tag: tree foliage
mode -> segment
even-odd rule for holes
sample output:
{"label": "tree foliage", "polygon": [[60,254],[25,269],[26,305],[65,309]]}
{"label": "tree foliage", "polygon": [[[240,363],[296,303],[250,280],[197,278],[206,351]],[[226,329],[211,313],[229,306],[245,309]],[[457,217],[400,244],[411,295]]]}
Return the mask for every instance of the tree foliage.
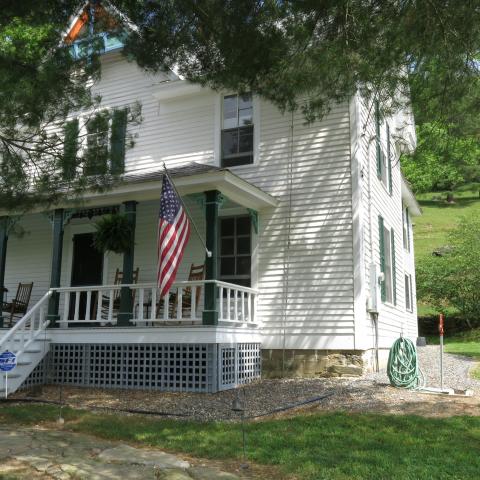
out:
{"label": "tree foliage", "polygon": [[[471,112],[461,120],[472,132],[477,128],[478,92],[472,85],[478,80],[480,33],[480,7],[477,0],[305,0],[301,1],[257,0],[165,0],[161,1],[127,0],[109,0],[109,4],[130,24],[125,55],[149,71],[172,70],[191,81],[219,90],[250,91],[272,102],[282,110],[302,109],[307,122],[326,115],[335,102],[345,100],[360,87],[383,100],[407,101],[411,90],[416,112],[428,118],[442,107],[445,119],[458,118],[460,112]],[[63,126],[73,112],[95,110],[95,102],[89,87],[100,74],[97,51],[93,40],[89,55],[75,60],[61,40],[70,16],[83,7],[84,2],[76,0],[5,0],[2,4],[0,23],[0,158],[0,202],[11,209],[21,203],[54,202],[67,191],[81,193],[88,185],[87,179],[60,175],[58,165],[63,155],[71,156],[76,145],[63,146],[63,135],[52,134],[52,126]]]}
{"label": "tree foliage", "polygon": [[407,178],[416,192],[451,190],[466,182],[478,182],[480,178],[480,144],[476,138],[467,136],[458,136],[454,134],[446,127],[437,123],[425,123],[417,127],[418,144],[415,153],[404,158],[402,162],[402,168]]}
{"label": "tree foliage", "polygon": [[444,311],[449,307],[454,307],[470,327],[480,325],[480,254],[480,218],[476,216],[462,218],[458,225],[450,234],[448,248],[445,248],[442,256],[431,256],[420,259],[417,266],[417,293],[420,298],[432,305],[440,311]]}
{"label": "tree foliage", "polygon": [[[100,61],[101,45],[93,35],[85,40],[85,56],[73,56],[69,43],[63,41],[67,27],[73,15],[82,9],[85,3],[78,0],[23,0],[2,2],[2,14],[0,18],[0,154],[0,205],[5,209],[24,211],[40,204],[47,206],[58,201],[63,197],[75,198],[82,195],[86,188],[101,189],[110,187],[116,180],[117,170],[105,168],[109,160],[109,119],[118,113],[101,110],[100,99],[92,94],[91,86],[100,78]],[[140,120],[139,104],[127,111],[126,121],[135,122]],[[124,154],[125,141],[121,147],[116,139],[116,156]],[[71,119],[81,113],[83,126]],[[85,174],[96,174],[92,179],[80,174],[85,163]],[[125,128],[118,130],[125,140]]]}
{"label": "tree foliage", "polygon": [[[249,90],[271,101],[283,110],[302,108],[307,120],[322,117],[336,101],[345,100],[360,86],[370,86],[379,97],[404,99],[409,96],[409,76],[414,75],[418,84],[437,93],[438,85],[429,85],[431,65],[442,65],[441,84],[449,90],[452,77],[458,85],[478,72],[478,64],[474,60],[478,54],[480,43],[480,7],[477,1],[467,0],[382,0],[306,0],[302,1],[254,0],[233,1],[213,0],[167,0],[160,2],[145,2],[141,0],[117,0],[116,4],[122,7],[140,29],[131,37],[127,48],[141,66],[153,70],[172,68],[188,79],[213,88],[241,91]],[[456,100],[443,90],[445,98],[439,99],[444,106]]]}

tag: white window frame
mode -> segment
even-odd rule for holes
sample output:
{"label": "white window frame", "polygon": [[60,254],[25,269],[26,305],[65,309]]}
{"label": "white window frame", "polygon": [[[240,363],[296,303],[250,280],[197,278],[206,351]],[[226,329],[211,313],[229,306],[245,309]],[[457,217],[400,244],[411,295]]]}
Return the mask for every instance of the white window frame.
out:
{"label": "white window frame", "polygon": [[403,205],[402,210],[402,220],[403,242],[403,246],[405,251],[410,252],[411,250],[411,224],[409,211],[407,206]]}
{"label": "white window frame", "polygon": [[[221,136],[223,125],[223,97],[239,93],[229,91],[218,94],[215,99],[215,114],[214,137],[214,164],[219,167],[222,167],[222,159]],[[252,168],[251,167],[259,164],[259,142],[261,131],[260,119],[261,117],[261,103],[259,97],[252,93],[253,121],[253,162],[248,164],[241,165],[230,167],[223,167],[225,168],[239,170]]]}
{"label": "white window frame", "polygon": [[383,253],[385,261],[384,277],[385,287],[385,303],[393,304],[393,268],[392,243],[391,238],[392,234],[392,230],[383,225],[384,251]]}
{"label": "white window frame", "polygon": [[412,279],[412,275],[408,273],[405,273],[405,281],[404,279],[405,287],[405,308],[407,312],[413,312],[413,292]]}

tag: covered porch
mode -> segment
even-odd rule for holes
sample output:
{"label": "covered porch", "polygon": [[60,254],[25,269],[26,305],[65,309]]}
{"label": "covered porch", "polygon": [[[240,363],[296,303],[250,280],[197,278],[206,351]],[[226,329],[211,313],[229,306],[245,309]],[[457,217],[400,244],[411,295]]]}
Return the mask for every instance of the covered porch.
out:
{"label": "covered porch", "polygon": [[[199,231],[193,230],[176,281],[165,298],[160,298],[156,283],[158,209],[161,191],[162,171],[126,175],[120,184],[105,192],[87,194],[81,205],[62,204],[51,211],[28,214],[34,219],[29,223],[10,214],[0,217],[0,285],[4,293],[8,288],[9,300],[13,299],[17,283],[33,281],[34,285],[29,309],[31,318],[45,316],[50,328],[138,328],[200,326],[257,327],[260,321],[256,309],[257,297],[255,270],[255,250],[259,228],[259,212],[276,204],[276,199],[226,169],[197,164],[190,164],[169,172]],[[122,212],[131,225],[132,235],[130,247],[123,255],[96,252],[91,244],[96,221],[104,215]],[[192,265],[204,266],[203,279],[188,278]],[[22,236],[11,235],[19,221],[28,231]],[[11,327],[9,319],[5,312],[0,318],[0,327]],[[207,257],[202,241],[213,254]],[[49,221],[51,226],[49,239],[45,231]],[[35,226],[41,224],[42,233],[36,231]],[[36,243],[36,252],[30,249]]]}

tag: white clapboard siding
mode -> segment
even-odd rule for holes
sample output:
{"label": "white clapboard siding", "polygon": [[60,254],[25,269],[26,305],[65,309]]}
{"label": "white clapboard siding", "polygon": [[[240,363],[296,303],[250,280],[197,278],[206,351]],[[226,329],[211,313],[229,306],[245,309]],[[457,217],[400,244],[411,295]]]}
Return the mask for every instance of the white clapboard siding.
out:
{"label": "white clapboard siding", "polygon": [[49,289],[50,280],[52,245],[52,226],[46,215],[38,214],[29,214],[23,216],[18,222],[16,227],[10,232],[7,245],[7,250],[5,280],[5,285],[9,290],[6,296],[9,301],[13,299],[17,290],[18,283],[34,283],[30,303],[31,308],[45,293]]}
{"label": "white clapboard siding", "polygon": [[[260,232],[255,260],[257,276],[253,286],[259,288],[258,312],[263,321],[265,348],[281,348],[286,337],[292,348],[328,348],[353,348],[353,319],[352,232],[349,113],[347,104],[335,108],[322,122],[306,126],[301,113],[293,117],[293,150],[291,134],[291,114],[283,115],[272,105],[257,101],[255,133],[257,140],[255,165],[232,168],[234,172],[278,199],[279,207],[260,214]],[[207,92],[159,101],[153,95],[161,79],[144,74],[135,64],[128,64],[115,54],[104,57],[102,79],[96,89],[102,96],[104,105],[130,104],[135,100],[141,101],[143,121],[140,126],[131,128],[132,133],[138,133],[135,147],[127,152],[126,168],[129,172],[160,168],[163,161],[170,167],[192,161],[215,164],[218,159],[218,136],[220,105],[217,94]],[[137,244],[136,263],[140,268],[140,279],[145,282],[154,272],[149,259],[151,246]],[[289,215],[291,220],[288,272],[288,283],[285,275],[286,245],[287,240],[286,227]],[[191,262],[198,259],[186,253],[181,273],[185,275]],[[307,325],[315,331],[306,333],[308,341],[295,333]],[[137,232],[146,228],[139,213]],[[293,165],[293,176],[289,178],[289,162]],[[114,266],[112,261],[109,275],[113,276]],[[140,203],[139,211],[148,208]]]}
{"label": "white clapboard siding", "polygon": [[[409,255],[403,248],[401,181],[399,151],[395,144],[393,136],[397,133],[396,129],[398,124],[395,116],[386,119],[390,126],[392,141],[392,196],[387,190],[377,176],[375,140],[376,136],[375,129],[374,108],[364,99],[358,99],[358,105],[360,116],[360,129],[363,134],[360,140],[363,178],[361,182],[362,188],[362,196],[361,200],[364,222],[363,228],[364,264],[365,286],[367,290],[370,282],[370,273],[369,266],[372,261],[380,266],[378,215],[383,217],[387,228],[393,228],[395,233],[396,283],[396,293],[397,299],[396,306],[382,303],[379,318],[379,344],[381,348],[389,348],[395,339],[399,337],[402,332],[412,340],[418,335],[417,324],[416,304],[412,312],[407,312],[405,306],[404,278],[406,262],[409,266],[411,276],[415,285],[415,274],[413,260],[413,249]],[[374,346],[374,329],[371,321],[366,315],[365,320],[365,333],[369,339],[370,347]],[[386,124],[384,120],[381,127],[381,139],[383,148],[386,153]],[[406,255],[411,258],[406,260]]]}

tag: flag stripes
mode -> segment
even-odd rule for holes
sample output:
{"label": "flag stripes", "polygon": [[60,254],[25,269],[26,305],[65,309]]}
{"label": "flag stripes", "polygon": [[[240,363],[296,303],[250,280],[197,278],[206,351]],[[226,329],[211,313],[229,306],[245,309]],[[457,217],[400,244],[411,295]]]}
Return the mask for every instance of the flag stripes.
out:
{"label": "flag stripes", "polygon": [[158,243],[157,247],[158,253],[157,282],[161,297],[166,295],[175,279],[177,271],[182,259],[184,251],[190,235],[190,223],[185,211],[167,175],[164,174],[160,206],[158,229]]}

